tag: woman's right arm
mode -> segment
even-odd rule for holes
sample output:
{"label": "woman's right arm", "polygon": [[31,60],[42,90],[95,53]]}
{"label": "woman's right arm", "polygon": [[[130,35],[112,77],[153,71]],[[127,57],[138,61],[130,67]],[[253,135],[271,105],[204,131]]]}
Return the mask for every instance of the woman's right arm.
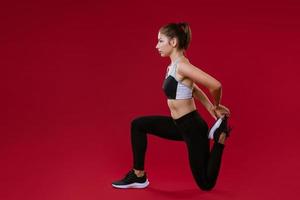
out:
{"label": "woman's right arm", "polygon": [[213,108],[213,105],[205,93],[194,83],[193,90],[193,96],[200,101],[207,110],[209,110]]}
{"label": "woman's right arm", "polygon": [[188,63],[180,63],[180,65],[178,65],[178,71],[183,77],[187,77],[196,83],[199,83],[208,89],[213,98],[214,102],[212,108],[209,108],[211,102],[207,102],[208,98],[199,88],[198,92],[199,98],[204,102],[204,106],[210,110],[208,111],[212,114],[213,111],[214,115],[214,116],[219,117],[225,114],[229,116],[231,114],[230,113],[229,109],[224,106],[220,105],[222,94],[222,86],[220,82],[208,74],[196,67]]}
{"label": "woman's right arm", "polygon": [[214,106],[218,107],[221,102],[222,92],[222,86],[220,82],[213,77],[196,67],[189,63],[179,63],[177,69],[178,69],[178,73],[182,75],[184,77],[186,77],[192,80],[193,82],[198,83],[199,83],[208,89],[213,98],[214,103],[213,101]]}
{"label": "woman's right arm", "polygon": [[210,114],[214,119],[216,119],[224,115],[230,116],[230,110],[226,107],[220,104],[219,105],[218,107],[215,107],[211,102],[205,93],[194,83],[193,92],[193,97],[194,97],[200,101]]}

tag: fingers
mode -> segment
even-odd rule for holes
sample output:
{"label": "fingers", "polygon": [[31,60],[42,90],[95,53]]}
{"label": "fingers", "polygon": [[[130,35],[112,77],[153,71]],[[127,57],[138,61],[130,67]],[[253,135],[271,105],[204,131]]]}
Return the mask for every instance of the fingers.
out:
{"label": "fingers", "polygon": [[219,105],[217,109],[219,112],[224,114],[225,115],[229,116],[230,115],[230,111],[227,107],[223,105]]}
{"label": "fingers", "polygon": [[228,111],[226,112],[230,112],[230,111],[227,107],[223,106],[221,106],[222,109]]}
{"label": "fingers", "polygon": [[223,105],[219,105],[218,107],[215,107],[209,110],[209,112],[214,119],[217,120],[217,119],[225,116],[230,117],[231,114],[229,109]]}
{"label": "fingers", "polygon": [[216,116],[219,117],[217,118],[224,117],[225,115],[228,116],[231,114],[224,110],[219,110],[214,112],[216,112]]}

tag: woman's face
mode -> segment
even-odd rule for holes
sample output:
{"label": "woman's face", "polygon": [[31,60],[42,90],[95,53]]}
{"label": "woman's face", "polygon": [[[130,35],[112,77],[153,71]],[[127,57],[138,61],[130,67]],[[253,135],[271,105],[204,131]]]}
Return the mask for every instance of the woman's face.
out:
{"label": "woman's face", "polygon": [[159,32],[158,35],[158,42],[156,46],[156,48],[159,52],[162,57],[165,57],[170,55],[173,49],[173,46],[172,46],[169,38],[165,35]]}

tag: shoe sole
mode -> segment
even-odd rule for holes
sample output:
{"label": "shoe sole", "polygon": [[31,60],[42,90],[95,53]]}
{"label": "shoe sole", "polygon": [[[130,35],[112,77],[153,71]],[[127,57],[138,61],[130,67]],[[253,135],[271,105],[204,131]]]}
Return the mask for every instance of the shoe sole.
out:
{"label": "shoe sole", "polygon": [[134,183],[126,185],[118,185],[112,184],[113,187],[121,189],[137,188],[139,189],[146,188],[149,184],[148,178],[145,183]]}
{"label": "shoe sole", "polygon": [[213,135],[214,137],[214,132],[215,132],[217,128],[219,128],[223,120],[222,116],[221,118],[218,119],[212,127],[209,132],[208,137],[209,139],[213,139],[214,138]]}

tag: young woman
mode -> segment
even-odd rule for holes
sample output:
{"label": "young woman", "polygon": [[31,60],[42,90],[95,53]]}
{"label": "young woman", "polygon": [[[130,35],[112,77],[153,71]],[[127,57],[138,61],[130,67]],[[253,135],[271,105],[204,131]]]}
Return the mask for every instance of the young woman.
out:
{"label": "young woman", "polygon": [[[194,178],[198,186],[203,190],[211,190],[215,185],[219,171],[226,137],[228,137],[230,131],[227,124],[227,119],[230,114],[229,109],[220,104],[222,91],[221,83],[208,74],[191,64],[184,54],[188,47],[191,39],[191,31],[188,23],[171,23],[164,26],[159,30],[158,37],[158,42],[156,47],[162,57],[170,57],[172,63],[167,68],[167,73],[163,85],[163,89],[167,98],[167,103],[172,116],[146,116],[135,118],[131,124],[131,139],[133,154],[133,169],[128,172],[123,179],[113,182],[112,186],[116,188],[146,188],[149,184],[144,168],[144,162],[147,143],[147,134],[155,135],[169,140],[184,141],[187,147],[190,167]],[[206,123],[197,111],[193,97],[197,98],[205,107],[213,117],[217,120],[210,132]],[[205,94],[196,84],[200,84],[208,89],[214,100],[213,105]],[[214,139],[214,144],[211,152],[209,145],[209,138]]]}

